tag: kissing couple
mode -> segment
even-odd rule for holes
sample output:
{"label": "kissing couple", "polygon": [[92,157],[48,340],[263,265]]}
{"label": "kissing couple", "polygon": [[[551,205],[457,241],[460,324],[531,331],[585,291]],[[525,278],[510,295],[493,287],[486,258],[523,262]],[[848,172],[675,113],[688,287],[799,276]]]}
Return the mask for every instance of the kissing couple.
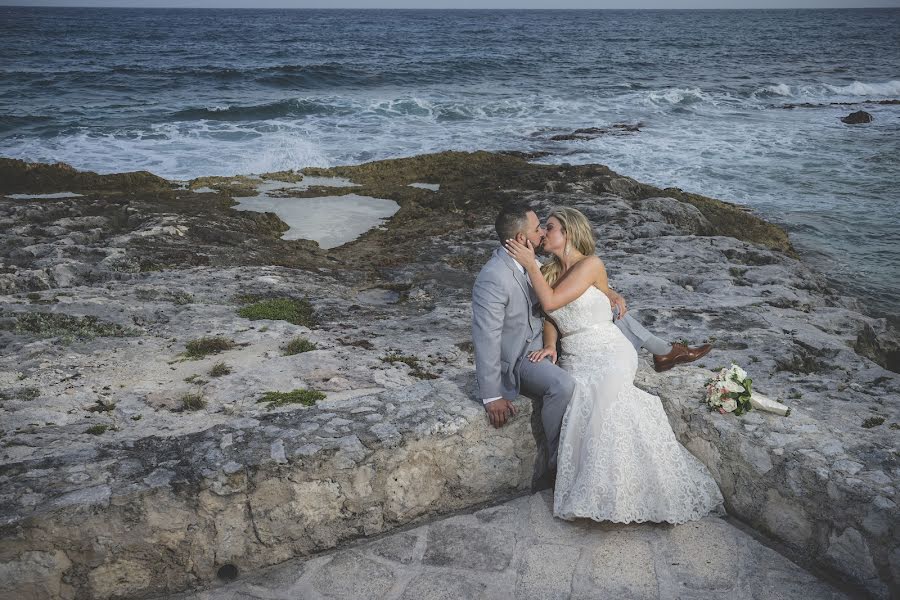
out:
{"label": "kissing couple", "polygon": [[[477,276],[472,295],[472,321],[477,381],[490,423],[501,428],[517,410],[512,401],[520,394],[541,402],[540,416],[545,435],[548,469],[557,474],[554,489],[554,515],[567,521],[580,516],[600,521],[681,523],[702,518],[722,503],[722,495],[706,467],[677,442],[659,398],[637,388],[633,381],[638,367],[638,351],[642,346],[654,354],[654,368],[660,372],[709,353],[710,345],[692,348],[679,344],[669,344],[649,332],[627,313],[624,299],[609,288],[605,266],[597,255],[593,229],[585,215],[573,208],[552,209],[543,227],[535,211],[526,206],[506,206],[499,214],[494,225],[501,244]],[[535,257],[535,249],[540,247],[552,257],[542,266]],[[562,349],[557,357],[557,341]]]}

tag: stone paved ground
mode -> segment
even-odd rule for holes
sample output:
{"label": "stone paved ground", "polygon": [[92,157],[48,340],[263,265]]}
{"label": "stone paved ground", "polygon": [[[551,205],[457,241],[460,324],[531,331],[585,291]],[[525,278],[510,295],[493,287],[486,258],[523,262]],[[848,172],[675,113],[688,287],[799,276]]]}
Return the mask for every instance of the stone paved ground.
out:
{"label": "stone paved ground", "polygon": [[455,516],[329,554],[302,560],[289,561],[260,574],[206,591],[180,596],[181,600],[310,599],[375,599],[430,600],[535,598],[539,599],[700,600],[725,598],[737,600],[829,600],[849,597],[715,515],[686,525],[620,525],[585,522],[567,523],[552,517],[552,495],[544,491],[467,515]]}

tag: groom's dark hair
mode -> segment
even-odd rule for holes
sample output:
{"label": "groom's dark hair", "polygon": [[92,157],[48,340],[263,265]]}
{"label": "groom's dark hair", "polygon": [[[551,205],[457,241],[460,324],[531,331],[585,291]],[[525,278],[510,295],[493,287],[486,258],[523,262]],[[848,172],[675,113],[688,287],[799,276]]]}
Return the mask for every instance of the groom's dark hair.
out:
{"label": "groom's dark hair", "polygon": [[512,203],[506,205],[502,208],[495,221],[495,230],[501,243],[508,239],[513,239],[516,235],[524,230],[527,223],[527,212],[534,212],[533,208],[528,204]]}

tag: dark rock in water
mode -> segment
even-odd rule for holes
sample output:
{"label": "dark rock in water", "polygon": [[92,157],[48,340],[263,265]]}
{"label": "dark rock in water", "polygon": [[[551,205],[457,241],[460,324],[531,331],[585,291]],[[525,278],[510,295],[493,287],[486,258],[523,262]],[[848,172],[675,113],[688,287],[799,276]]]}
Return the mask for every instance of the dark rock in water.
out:
{"label": "dark rock in water", "polygon": [[873,118],[871,114],[867,112],[863,111],[857,111],[852,113],[845,117],[841,117],[841,121],[847,124],[859,124],[872,122]]}
{"label": "dark rock in water", "polygon": [[550,152],[542,151],[535,151],[529,152],[523,151],[509,150],[507,151],[500,151],[499,154],[521,158],[525,160],[535,160],[547,156],[551,154]]}
{"label": "dark rock in water", "polygon": [[857,106],[861,104],[878,105],[900,105],[900,99],[883,99],[881,100],[867,100],[860,102],[841,102],[819,103],[804,103],[794,104],[790,103],[782,105],[780,108],[786,109],[803,108],[819,108],[831,106]]}
{"label": "dark rock in water", "polygon": [[552,136],[549,140],[556,141],[589,140],[608,134],[619,135],[630,133],[639,132],[640,124],[636,125],[624,124],[615,124],[610,127],[595,127],[578,129],[569,134],[561,134]]}

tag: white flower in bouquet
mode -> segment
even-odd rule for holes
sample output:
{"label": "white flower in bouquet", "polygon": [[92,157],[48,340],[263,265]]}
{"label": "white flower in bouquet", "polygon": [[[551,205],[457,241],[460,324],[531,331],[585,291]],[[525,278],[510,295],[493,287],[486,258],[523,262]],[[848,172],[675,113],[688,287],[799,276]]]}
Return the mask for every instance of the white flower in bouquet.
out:
{"label": "white flower in bouquet", "polygon": [[731,378],[735,378],[739,381],[743,381],[747,378],[747,374],[745,370],[744,370],[736,364],[733,363],[730,369]]}
{"label": "white flower in bouquet", "polygon": [[732,399],[727,399],[722,402],[720,407],[722,411],[729,412],[733,412],[737,409],[738,405],[736,400]]}
{"label": "white flower in bouquet", "polygon": [[729,377],[723,384],[724,389],[728,392],[741,393],[745,391],[745,386],[742,384],[735,381]]}

